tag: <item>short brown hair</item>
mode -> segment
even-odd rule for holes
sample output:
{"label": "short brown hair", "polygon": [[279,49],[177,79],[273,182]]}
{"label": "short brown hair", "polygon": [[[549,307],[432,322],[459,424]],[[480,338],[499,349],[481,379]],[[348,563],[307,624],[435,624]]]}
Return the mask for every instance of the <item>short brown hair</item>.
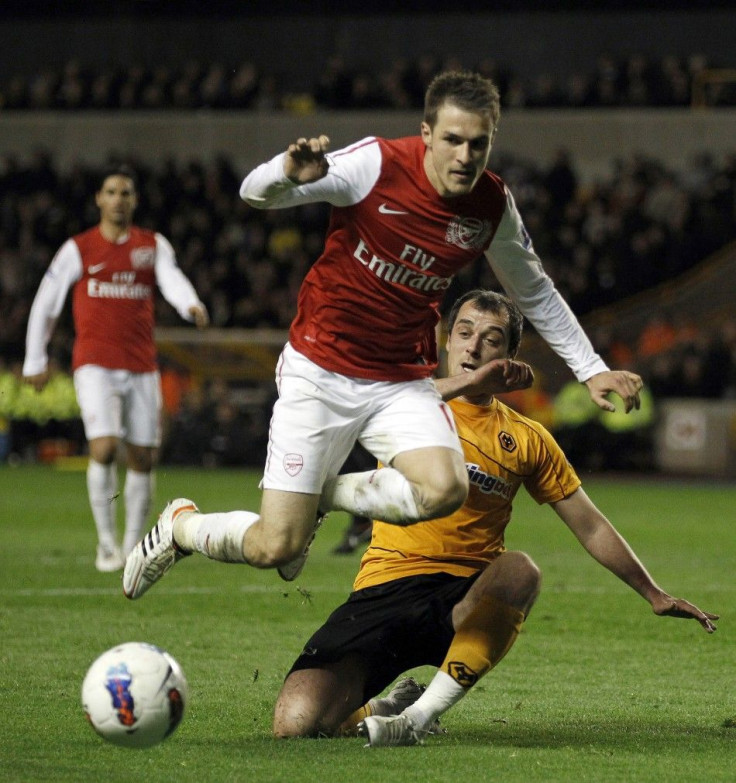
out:
{"label": "short brown hair", "polygon": [[436,122],[439,108],[447,101],[464,110],[488,116],[491,120],[494,130],[497,126],[500,118],[500,95],[497,87],[492,80],[472,71],[447,71],[437,75],[430,83],[425,95],[424,120],[431,128]]}
{"label": "short brown hair", "polygon": [[128,179],[132,182],[134,191],[138,192],[138,183],[136,174],[132,167],[125,163],[114,163],[103,168],[99,175],[98,182],[98,191],[102,189],[106,180],[110,177],[117,176],[124,177]]}
{"label": "short brown hair", "polygon": [[472,302],[475,307],[482,312],[491,312],[498,315],[506,312],[508,320],[509,334],[508,356],[512,359],[517,355],[521,342],[523,327],[523,316],[517,305],[508,297],[500,293],[486,289],[475,289],[467,292],[455,301],[447,318],[447,328],[450,335],[455,324],[460,308],[467,302]]}

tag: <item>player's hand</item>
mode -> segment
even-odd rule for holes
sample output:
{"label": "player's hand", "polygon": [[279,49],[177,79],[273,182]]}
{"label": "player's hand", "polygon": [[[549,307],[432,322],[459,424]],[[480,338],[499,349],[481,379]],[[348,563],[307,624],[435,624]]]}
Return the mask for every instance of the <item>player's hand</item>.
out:
{"label": "player's hand", "polygon": [[605,397],[611,392],[616,393],[624,402],[626,414],[630,412],[633,408],[640,409],[640,403],[639,392],[643,386],[643,380],[638,374],[627,371],[612,371],[608,370],[597,374],[585,381],[589,391],[591,399],[603,410],[611,412],[616,410],[615,405]]}
{"label": "player's hand", "polygon": [[24,381],[29,384],[38,392],[42,391],[48,382],[49,378],[49,374],[48,370],[45,370],[41,373],[30,376],[24,376]]}
{"label": "player's hand", "polygon": [[704,629],[709,633],[713,633],[717,628],[712,621],[719,619],[719,615],[702,611],[697,607],[684,599],[675,598],[666,594],[660,594],[652,603],[652,607],[655,614],[659,616],[668,616],[672,617],[697,620]]}
{"label": "player's hand", "polygon": [[209,317],[208,312],[204,304],[200,303],[199,304],[190,306],[188,310],[189,315],[191,316],[195,324],[198,329],[203,329],[207,327],[209,323]]}
{"label": "player's hand", "polygon": [[469,396],[482,395],[491,395],[525,389],[532,386],[534,380],[533,369],[527,363],[509,359],[495,359],[469,373],[467,377],[470,382],[464,393]]}
{"label": "player's hand", "polygon": [[329,148],[329,139],[325,134],[318,137],[306,138],[299,138],[296,142],[289,145],[284,161],[284,175],[297,184],[304,184],[317,181],[326,175],[329,167],[329,163],[326,157],[326,153]]}

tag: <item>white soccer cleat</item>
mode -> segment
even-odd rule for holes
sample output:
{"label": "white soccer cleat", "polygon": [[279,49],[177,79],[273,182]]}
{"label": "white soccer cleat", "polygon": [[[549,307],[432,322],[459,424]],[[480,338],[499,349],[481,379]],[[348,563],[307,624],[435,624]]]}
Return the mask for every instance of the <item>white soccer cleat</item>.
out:
{"label": "white soccer cleat", "polygon": [[97,571],[104,573],[114,572],[123,569],[125,563],[125,559],[119,548],[115,547],[110,550],[98,544],[96,552],[95,567]]}
{"label": "white soccer cleat", "polygon": [[300,575],[306,563],[311,545],[315,537],[318,530],[326,518],[327,514],[321,515],[318,514],[315,523],[312,534],[301,555],[297,556],[296,558],[277,569],[280,577],[285,581],[293,581]]}
{"label": "white soccer cleat", "polygon": [[364,747],[412,746],[424,744],[424,737],[429,732],[417,730],[407,714],[387,717],[383,716],[369,716],[358,724],[358,735],[365,737],[369,740]]}
{"label": "white soccer cleat", "polygon": [[368,705],[373,711],[372,715],[389,716],[397,715],[417,700],[425,690],[425,686],[421,685],[412,677],[407,677],[398,681],[385,697],[379,698],[374,698],[368,701]]}
{"label": "white soccer cleat", "polygon": [[181,558],[190,554],[179,549],[173,539],[173,527],[175,519],[183,514],[198,513],[198,509],[194,502],[185,498],[180,498],[170,502],[165,508],[154,526],[135,546],[127,556],[123,576],[123,591],[125,596],[132,600],[140,597],[154,584]]}

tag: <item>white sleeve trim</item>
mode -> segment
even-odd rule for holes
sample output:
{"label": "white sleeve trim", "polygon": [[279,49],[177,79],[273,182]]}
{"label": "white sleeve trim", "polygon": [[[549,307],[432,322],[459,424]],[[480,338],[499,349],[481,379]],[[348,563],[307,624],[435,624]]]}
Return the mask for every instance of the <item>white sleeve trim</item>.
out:
{"label": "white sleeve trim", "polygon": [[30,311],[26,337],[26,350],[22,373],[25,377],[37,375],[45,371],[48,363],[47,347],[71,286],[81,278],[83,270],[81,255],[74,239],[69,239],[61,246],[52,260],[40,284]]}
{"label": "white sleeve trim", "polygon": [[567,364],[578,380],[582,382],[600,372],[606,371],[608,367],[596,352],[573,312],[564,300],[543,268],[541,261],[536,253],[511,194],[507,189],[507,205],[499,227],[486,254],[487,259],[502,286],[549,345]]}
{"label": "white sleeve trim", "polygon": [[258,209],[291,207],[296,205],[323,201],[336,206],[349,206],[360,202],[368,195],[378,179],[381,169],[381,154],[380,145],[375,137],[367,137],[363,140],[326,155],[329,165],[327,174],[321,180],[305,185],[296,185],[283,174],[283,161],[286,153],[282,153],[250,172],[243,181],[240,188],[240,197],[250,205]]}

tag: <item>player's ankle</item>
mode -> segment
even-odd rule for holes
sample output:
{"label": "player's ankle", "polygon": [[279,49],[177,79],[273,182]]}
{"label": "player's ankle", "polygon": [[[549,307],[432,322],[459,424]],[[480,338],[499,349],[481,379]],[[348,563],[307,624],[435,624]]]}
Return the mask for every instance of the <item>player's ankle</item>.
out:
{"label": "player's ankle", "polygon": [[180,514],[174,521],[172,532],[172,538],[174,546],[183,553],[191,554],[195,549],[195,538],[201,516],[203,516],[199,513],[193,512],[194,513]]}

